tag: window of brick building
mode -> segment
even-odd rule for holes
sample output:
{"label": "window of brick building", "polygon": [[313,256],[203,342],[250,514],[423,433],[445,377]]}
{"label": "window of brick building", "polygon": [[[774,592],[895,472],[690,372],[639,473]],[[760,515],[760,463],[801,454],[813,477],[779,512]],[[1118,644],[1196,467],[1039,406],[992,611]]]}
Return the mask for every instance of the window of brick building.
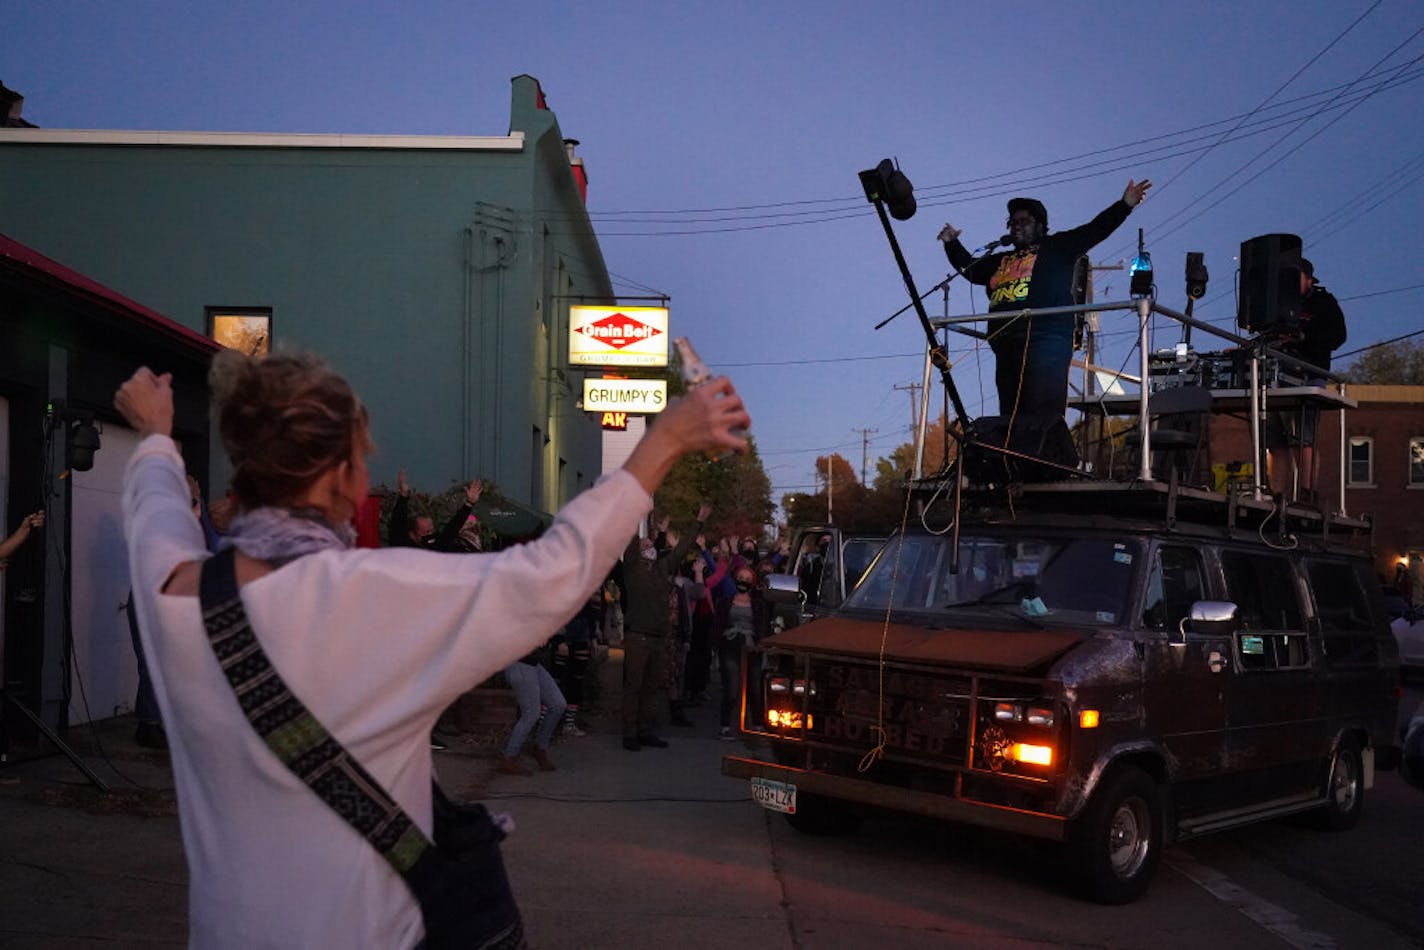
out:
{"label": "window of brick building", "polygon": [[1369,487],[1373,485],[1373,437],[1353,437],[1349,439],[1348,453],[1348,484],[1357,487]]}
{"label": "window of brick building", "polygon": [[1412,487],[1424,487],[1424,437],[1415,437],[1410,439],[1409,446],[1409,475],[1408,484]]}

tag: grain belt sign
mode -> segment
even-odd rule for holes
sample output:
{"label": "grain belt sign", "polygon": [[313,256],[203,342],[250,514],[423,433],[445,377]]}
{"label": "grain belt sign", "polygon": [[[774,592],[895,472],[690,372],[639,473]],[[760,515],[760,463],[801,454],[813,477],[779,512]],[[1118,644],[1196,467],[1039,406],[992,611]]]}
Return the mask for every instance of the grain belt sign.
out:
{"label": "grain belt sign", "polygon": [[570,307],[569,360],[571,365],[659,368],[668,366],[668,309],[663,307],[579,306]]}

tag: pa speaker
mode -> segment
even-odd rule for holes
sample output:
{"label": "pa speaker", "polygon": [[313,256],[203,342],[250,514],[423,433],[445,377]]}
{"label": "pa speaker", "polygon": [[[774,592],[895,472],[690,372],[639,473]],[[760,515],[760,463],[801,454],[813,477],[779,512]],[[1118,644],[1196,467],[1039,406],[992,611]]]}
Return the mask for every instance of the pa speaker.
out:
{"label": "pa speaker", "polygon": [[1277,328],[1294,329],[1299,325],[1301,304],[1300,283],[1301,238],[1292,234],[1266,234],[1244,241],[1240,247],[1240,280],[1237,325],[1254,333]]}
{"label": "pa speaker", "polygon": [[[1079,457],[1065,421],[1061,416],[1021,415],[1012,418],[1005,416],[979,417],[972,424],[973,439],[965,449],[966,471],[971,481],[978,483],[1037,482],[1058,480],[1067,477],[1066,473],[1052,466],[1077,468]],[[997,448],[1007,449],[1016,455],[1006,455]]]}

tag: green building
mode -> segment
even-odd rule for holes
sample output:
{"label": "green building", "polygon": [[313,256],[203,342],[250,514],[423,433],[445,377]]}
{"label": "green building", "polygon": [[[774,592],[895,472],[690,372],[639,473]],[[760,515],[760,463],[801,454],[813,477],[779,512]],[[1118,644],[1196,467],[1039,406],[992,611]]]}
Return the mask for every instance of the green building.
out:
{"label": "green building", "polygon": [[[437,491],[474,477],[492,478],[506,498],[549,513],[594,481],[601,471],[601,429],[577,407],[584,371],[567,365],[569,303],[612,303],[610,279],[583,203],[587,179],[534,77],[513,78],[510,132],[495,136],[388,136],[98,131],[0,127],[0,232],[201,334],[237,327],[227,343],[314,350],[349,378],[369,405],[378,449],[372,465],[373,479],[392,486],[400,468],[418,489]],[[210,494],[221,493],[226,473],[219,445],[213,445]]]}
{"label": "green building", "polygon": [[[226,488],[226,462],[208,420],[204,377],[216,337],[245,348],[288,347],[317,352],[351,380],[368,405],[378,448],[372,478],[391,486],[402,467],[416,488],[435,492],[477,476],[493,480],[508,501],[552,513],[602,472],[602,428],[577,407],[586,370],[568,367],[568,316],[571,303],[612,303],[611,284],[583,202],[587,178],[533,77],[513,79],[510,132],[499,136],[372,136],[55,130],[36,128],[18,117],[19,97],[0,85],[0,538],[37,507],[49,513],[41,539],[26,545],[0,575],[0,676],[10,688],[0,706],[0,752],[36,737],[26,712],[53,729],[130,711],[137,674],[123,609],[129,584],[118,494],[125,462],[137,439],[111,407],[114,390],[140,363],[175,373],[176,429],[189,467],[213,497]],[[72,458],[81,431],[99,443],[83,466]]]}

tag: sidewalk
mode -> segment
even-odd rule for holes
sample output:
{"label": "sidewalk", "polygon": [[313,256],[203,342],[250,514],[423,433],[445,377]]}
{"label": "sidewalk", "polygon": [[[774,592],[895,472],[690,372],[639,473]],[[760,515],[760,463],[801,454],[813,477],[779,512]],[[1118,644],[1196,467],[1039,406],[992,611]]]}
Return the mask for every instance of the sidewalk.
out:
{"label": "sidewalk", "polygon": [[[761,947],[783,947],[787,931],[772,890],[749,869],[765,867],[763,813],[751,802],[744,784],[719,776],[721,754],[745,747],[717,739],[717,698],[690,712],[694,728],[666,727],[669,749],[623,750],[619,722],[621,651],[614,648],[598,667],[600,708],[588,713],[589,735],[557,741],[550,753],[559,770],[525,777],[493,774],[494,736],[459,735],[446,752],[433,753],[442,784],[454,795],[512,814],[518,829],[505,843],[506,860],[533,947],[723,947],[754,941]],[[71,730],[67,742],[113,789],[101,794],[63,755],[0,764],[0,948],[64,950],[186,946],[186,875],[167,756],[133,744],[133,720],[125,717]]]}

